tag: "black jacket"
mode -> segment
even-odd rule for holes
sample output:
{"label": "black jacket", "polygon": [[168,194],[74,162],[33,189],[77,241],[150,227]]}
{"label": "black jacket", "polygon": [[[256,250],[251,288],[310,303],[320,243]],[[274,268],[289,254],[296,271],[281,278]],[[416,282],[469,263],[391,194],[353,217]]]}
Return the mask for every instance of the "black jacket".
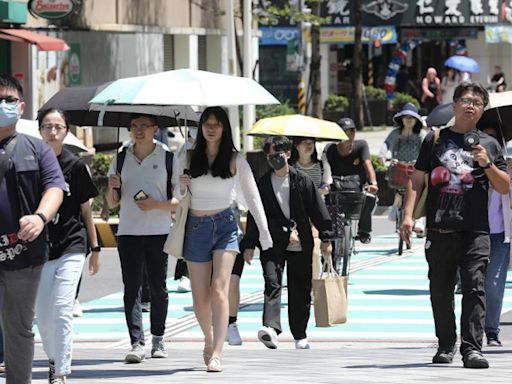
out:
{"label": "black jacket", "polygon": [[[301,242],[301,246],[304,252],[311,252],[313,248],[313,238],[311,228],[311,221],[319,231],[320,240],[333,238],[331,219],[323,200],[313,182],[307,175],[290,166],[289,174],[290,192],[290,219],[295,221]],[[272,170],[264,175],[258,182],[258,187],[267,219],[271,236],[274,244],[273,251],[282,252],[287,248],[288,244],[287,236],[283,236],[282,227],[289,223],[281,210],[273,189],[271,181]],[[247,227],[245,235],[241,243],[241,250],[248,249],[253,249],[258,245],[259,231],[250,212],[247,221]]]}

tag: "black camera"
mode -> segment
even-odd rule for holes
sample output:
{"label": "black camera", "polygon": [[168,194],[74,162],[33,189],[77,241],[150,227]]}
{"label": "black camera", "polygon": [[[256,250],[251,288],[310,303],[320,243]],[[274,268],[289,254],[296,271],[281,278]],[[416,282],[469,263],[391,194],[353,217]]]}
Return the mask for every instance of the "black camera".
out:
{"label": "black camera", "polygon": [[464,133],[463,141],[464,149],[467,150],[472,150],[474,146],[479,145],[480,141],[478,133],[474,132],[469,132],[465,134]]}

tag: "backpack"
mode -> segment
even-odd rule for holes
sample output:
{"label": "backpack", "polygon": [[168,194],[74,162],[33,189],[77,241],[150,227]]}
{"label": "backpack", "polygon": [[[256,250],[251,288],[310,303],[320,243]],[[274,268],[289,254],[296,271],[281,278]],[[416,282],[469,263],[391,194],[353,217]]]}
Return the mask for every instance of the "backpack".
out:
{"label": "backpack", "polygon": [[[172,179],[173,159],[174,155],[171,151],[165,151],[166,157],[165,161],[167,174],[167,197],[169,200],[172,199]],[[124,147],[121,152],[118,153],[116,161],[116,171],[120,176],[123,167],[126,154],[126,147]]]}

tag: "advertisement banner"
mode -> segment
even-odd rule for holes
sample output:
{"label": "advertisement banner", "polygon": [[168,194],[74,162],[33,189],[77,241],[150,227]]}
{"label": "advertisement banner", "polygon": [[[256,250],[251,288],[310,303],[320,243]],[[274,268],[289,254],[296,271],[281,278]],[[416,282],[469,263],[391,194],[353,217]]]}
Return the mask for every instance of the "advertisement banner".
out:
{"label": "advertisement banner", "polygon": [[81,65],[80,48],[80,44],[72,43],[68,45],[70,48],[67,53],[68,55],[68,66],[67,70],[68,74],[68,86],[78,85],[82,84],[81,83]]}
{"label": "advertisement banner", "polygon": [[503,42],[512,44],[512,26],[485,26],[485,35],[486,43],[501,43]]}

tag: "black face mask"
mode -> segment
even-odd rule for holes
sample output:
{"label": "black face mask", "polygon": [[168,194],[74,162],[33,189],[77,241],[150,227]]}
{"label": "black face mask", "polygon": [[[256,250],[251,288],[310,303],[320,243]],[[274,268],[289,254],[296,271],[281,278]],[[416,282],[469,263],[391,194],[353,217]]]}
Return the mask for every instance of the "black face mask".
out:
{"label": "black face mask", "polygon": [[277,170],[279,170],[283,168],[286,164],[286,158],[280,153],[275,153],[277,154],[269,155],[268,158],[268,163],[272,169]]}

